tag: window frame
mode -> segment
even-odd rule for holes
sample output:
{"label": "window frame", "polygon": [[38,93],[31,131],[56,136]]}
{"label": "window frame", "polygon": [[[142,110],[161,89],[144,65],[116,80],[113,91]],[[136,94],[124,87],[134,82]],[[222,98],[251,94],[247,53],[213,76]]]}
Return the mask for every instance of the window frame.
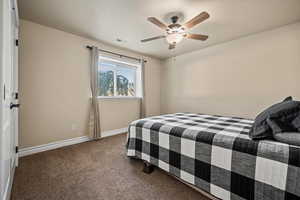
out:
{"label": "window frame", "polygon": [[[138,99],[142,98],[142,96],[137,94],[139,93],[137,90],[137,76],[140,70],[139,69],[141,68],[141,64],[139,63],[132,63],[123,61],[105,56],[99,55],[99,61],[98,70],[100,70],[100,60],[105,60],[115,62],[119,64],[124,64],[127,66],[116,65],[118,66],[113,67],[114,77],[114,96],[97,96],[98,99]],[[116,95],[117,93],[117,69],[118,67],[121,68],[135,69],[134,83],[135,91],[135,96],[122,96]],[[141,80],[139,84],[143,84]],[[100,89],[99,87],[98,89]],[[140,87],[141,89],[141,86]]]}

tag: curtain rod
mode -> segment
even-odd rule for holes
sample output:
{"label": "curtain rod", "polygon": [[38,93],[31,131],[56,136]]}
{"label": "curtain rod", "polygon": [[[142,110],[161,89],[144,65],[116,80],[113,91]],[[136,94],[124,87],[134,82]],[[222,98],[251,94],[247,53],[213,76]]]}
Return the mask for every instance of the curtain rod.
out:
{"label": "curtain rod", "polygon": [[[100,51],[111,54],[121,57],[123,57],[139,61],[140,62],[143,60],[138,58],[133,57],[120,54],[109,51],[102,49],[97,49]],[[91,50],[92,48],[92,46],[87,46],[85,47]],[[144,60],[144,62],[147,62],[147,60]]]}

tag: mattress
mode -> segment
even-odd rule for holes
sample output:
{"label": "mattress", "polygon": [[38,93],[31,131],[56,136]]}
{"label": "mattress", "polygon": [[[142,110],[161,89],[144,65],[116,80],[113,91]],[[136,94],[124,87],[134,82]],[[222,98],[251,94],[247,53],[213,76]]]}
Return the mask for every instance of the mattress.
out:
{"label": "mattress", "polygon": [[300,148],[295,146],[269,140],[253,141],[248,137],[248,133],[253,123],[252,120],[242,118],[200,114],[186,113],[177,113],[173,114],[163,115],[138,120],[131,123],[128,131],[127,152],[127,156],[131,157],[135,157],[148,162],[160,168],[190,184],[215,196],[221,199],[250,199],[265,200],[300,199]]}

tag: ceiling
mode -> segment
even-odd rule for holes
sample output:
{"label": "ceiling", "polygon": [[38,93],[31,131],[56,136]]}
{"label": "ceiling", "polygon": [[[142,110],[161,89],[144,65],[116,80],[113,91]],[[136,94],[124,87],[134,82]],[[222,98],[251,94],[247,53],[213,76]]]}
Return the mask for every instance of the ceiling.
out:
{"label": "ceiling", "polygon": [[[132,50],[159,58],[166,58],[196,50],[251,34],[271,29],[288,24],[296,22],[300,20],[300,0],[190,0],[19,0],[19,9],[21,18],[68,32],[94,39],[116,46]],[[171,23],[166,17],[170,12],[182,12],[183,18],[179,22],[186,21],[203,11],[207,11],[210,15],[209,19],[192,29],[190,32],[210,35],[208,41],[185,40],[177,45],[175,50],[169,50],[166,41],[162,39],[142,44],[139,40],[163,34],[161,30],[146,20],[150,16],[156,17],[166,23]],[[124,40],[121,42],[116,42],[117,38]]]}

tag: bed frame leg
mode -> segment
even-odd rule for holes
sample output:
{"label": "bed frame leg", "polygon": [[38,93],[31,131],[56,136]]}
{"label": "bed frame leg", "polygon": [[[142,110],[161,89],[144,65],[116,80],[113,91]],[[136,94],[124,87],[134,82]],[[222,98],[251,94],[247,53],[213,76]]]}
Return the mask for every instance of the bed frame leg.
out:
{"label": "bed frame leg", "polygon": [[154,166],[151,164],[145,161],[144,162],[143,172],[145,173],[150,174],[154,171]]}

